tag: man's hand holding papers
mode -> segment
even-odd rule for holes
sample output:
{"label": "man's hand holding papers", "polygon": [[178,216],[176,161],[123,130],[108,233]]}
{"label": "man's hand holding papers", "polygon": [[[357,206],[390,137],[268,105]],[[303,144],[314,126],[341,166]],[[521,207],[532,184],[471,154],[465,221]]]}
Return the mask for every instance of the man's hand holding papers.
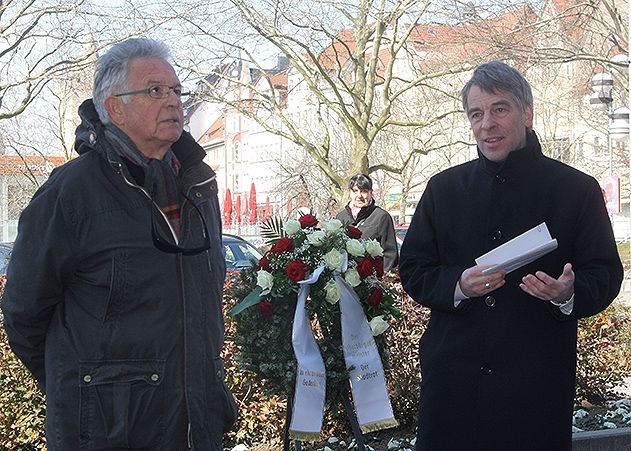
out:
{"label": "man's hand holding papers", "polygon": [[[464,271],[459,281],[459,288],[463,295],[467,297],[482,296],[504,285],[506,274],[520,267],[532,262],[557,248],[557,241],[550,236],[547,226],[544,222],[476,259],[477,265]],[[521,289],[533,297],[560,305],[565,303],[573,298],[574,288],[574,274],[571,263],[565,263],[562,274],[556,279],[542,271],[538,271],[533,274],[528,274],[522,278]]]}

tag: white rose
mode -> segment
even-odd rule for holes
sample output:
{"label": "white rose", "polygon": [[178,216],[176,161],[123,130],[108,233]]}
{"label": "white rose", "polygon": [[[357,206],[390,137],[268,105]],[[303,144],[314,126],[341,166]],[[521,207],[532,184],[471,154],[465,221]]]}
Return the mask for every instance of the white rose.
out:
{"label": "white rose", "polygon": [[361,282],[361,278],[359,274],[356,269],[349,269],[344,275],[345,281],[352,287],[357,287]]}
{"label": "white rose", "polygon": [[334,279],[330,279],[325,286],[326,296],[326,301],[330,303],[330,304],[334,304],[339,301],[340,297],[340,291]]}
{"label": "white rose", "polygon": [[356,257],[360,257],[363,256],[365,251],[364,246],[359,240],[355,239],[349,239],[346,243],[346,250],[352,255]]}
{"label": "white rose", "polygon": [[382,315],[378,316],[375,316],[369,323],[373,336],[377,336],[381,334],[389,328],[389,324],[384,320]]}
{"label": "white rose", "polygon": [[383,250],[379,242],[373,239],[371,239],[366,241],[364,245],[366,251],[370,256],[374,257],[379,256],[383,256]]}
{"label": "white rose", "polygon": [[323,244],[324,242],[325,236],[325,232],[321,230],[315,230],[307,235],[307,239],[310,245],[316,246],[317,247]]}
{"label": "white rose", "polygon": [[293,235],[297,233],[301,230],[301,226],[299,221],[297,220],[289,220],[284,223],[283,228],[283,229],[289,236]]}
{"label": "white rose", "polygon": [[324,263],[330,270],[341,272],[344,261],[344,256],[340,252],[335,249],[333,249],[323,256]]}
{"label": "white rose", "polygon": [[340,220],[336,219],[330,219],[324,226],[326,230],[332,233],[334,233],[338,231],[343,228],[343,224]]}
{"label": "white rose", "polygon": [[257,272],[257,285],[262,288],[262,295],[268,294],[270,292],[273,285],[274,279],[272,274],[262,269]]}

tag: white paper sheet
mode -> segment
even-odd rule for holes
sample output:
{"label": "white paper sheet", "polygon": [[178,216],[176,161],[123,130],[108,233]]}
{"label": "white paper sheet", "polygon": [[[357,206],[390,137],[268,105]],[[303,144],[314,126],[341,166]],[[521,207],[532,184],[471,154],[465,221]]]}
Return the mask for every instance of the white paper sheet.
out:
{"label": "white paper sheet", "polygon": [[545,222],[536,226],[502,245],[479,257],[475,260],[478,265],[495,265],[481,272],[484,275],[504,270],[508,273],[535,260],[557,248],[558,244],[556,239],[551,238],[549,231]]}

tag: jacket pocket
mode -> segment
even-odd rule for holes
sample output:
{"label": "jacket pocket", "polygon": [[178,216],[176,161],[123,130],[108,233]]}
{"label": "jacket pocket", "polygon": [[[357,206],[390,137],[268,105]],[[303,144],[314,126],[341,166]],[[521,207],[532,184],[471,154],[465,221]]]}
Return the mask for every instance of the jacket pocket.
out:
{"label": "jacket pocket", "polygon": [[223,422],[221,433],[228,432],[233,426],[236,421],[238,410],[236,403],[232,394],[229,390],[225,383],[225,373],[223,359],[219,357],[212,359],[212,364],[214,372],[214,376],[210,381],[210,385],[207,391],[207,405],[214,411],[214,418],[221,418]]}
{"label": "jacket pocket", "polygon": [[146,449],[156,447],[160,443],[163,426],[162,414],[164,409],[161,385],[164,374],[165,360],[108,360],[106,361],[81,361],[79,365],[80,405],[80,435],[81,449],[97,450],[115,448]]}

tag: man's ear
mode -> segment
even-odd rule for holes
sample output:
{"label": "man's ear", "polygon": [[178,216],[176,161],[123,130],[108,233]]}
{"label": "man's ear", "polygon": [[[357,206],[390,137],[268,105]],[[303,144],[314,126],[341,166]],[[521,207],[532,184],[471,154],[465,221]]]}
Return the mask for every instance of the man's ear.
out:
{"label": "man's ear", "polygon": [[111,121],[114,125],[121,126],[124,122],[124,116],[122,107],[123,99],[118,97],[110,96],[105,99],[104,105],[106,110],[107,111]]}
{"label": "man's ear", "polygon": [[532,106],[527,106],[524,115],[525,126],[528,128],[532,129],[533,127],[533,118],[534,114]]}

